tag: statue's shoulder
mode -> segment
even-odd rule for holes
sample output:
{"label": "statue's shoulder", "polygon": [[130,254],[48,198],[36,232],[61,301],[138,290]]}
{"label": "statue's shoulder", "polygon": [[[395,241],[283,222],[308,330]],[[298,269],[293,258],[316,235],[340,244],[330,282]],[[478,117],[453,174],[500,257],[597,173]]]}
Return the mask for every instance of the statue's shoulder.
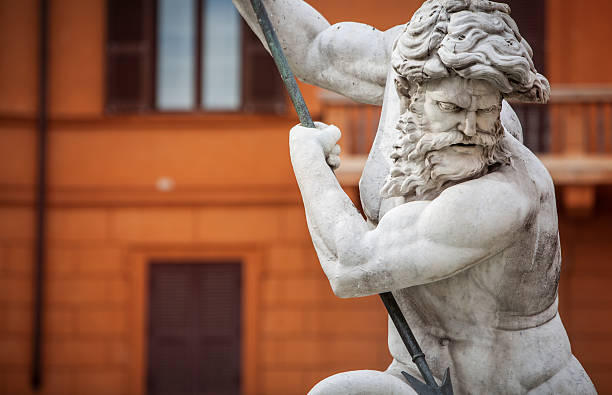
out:
{"label": "statue's shoulder", "polygon": [[552,190],[554,190],[554,186],[552,178],[549,172],[540,159],[530,150],[525,145],[513,138],[507,135],[506,139],[509,143],[512,154],[512,167],[536,186],[536,189],[541,193],[548,193]]}
{"label": "statue's shoulder", "polygon": [[523,135],[522,126],[518,117],[511,105],[504,99],[502,102],[502,107],[500,115],[500,119],[503,127],[509,134],[515,138],[520,142],[523,143]]}

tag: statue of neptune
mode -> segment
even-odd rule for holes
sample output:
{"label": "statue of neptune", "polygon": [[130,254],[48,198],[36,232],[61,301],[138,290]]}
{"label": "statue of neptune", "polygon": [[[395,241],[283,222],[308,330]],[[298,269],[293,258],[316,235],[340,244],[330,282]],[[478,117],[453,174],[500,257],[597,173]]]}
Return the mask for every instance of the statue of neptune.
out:
{"label": "statue of neptune", "polygon": [[[554,191],[551,177],[538,159],[522,143],[521,127],[504,98],[543,103],[549,99],[549,82],[534,69],[531,48],[521,36],[506,4],[483,0],[427,0],[407,24],[383,32],[359,23],[340,23],[332,26],[310,6],[299,0],[270,0],[264,1],[294,73],[303,81],[335,91],[361,102],[383,105],[379,129],[359,185],[366,222],[340,187],[331,169],[339,164],[339,129],[319,123],[316,130],[295,126],[290,133],[291,162],[303,197],[309,229],[321,264],[336,296],[356,297],[391,291],[425,352],[430,366],[438,381],[449,366],[455,394],[594,394],[595,388],[573,353],[557,310],[557,290],[561,259]],[[394,326],[390,323],[388,344],[393,361],[385,372],[365,370],[338,374],[323,380],[312,389],[310,394],[404,394],[415,393],[402,377],[401,370],[419,376]],[[252,29],[263,38],[248,0],[232,0]]]}

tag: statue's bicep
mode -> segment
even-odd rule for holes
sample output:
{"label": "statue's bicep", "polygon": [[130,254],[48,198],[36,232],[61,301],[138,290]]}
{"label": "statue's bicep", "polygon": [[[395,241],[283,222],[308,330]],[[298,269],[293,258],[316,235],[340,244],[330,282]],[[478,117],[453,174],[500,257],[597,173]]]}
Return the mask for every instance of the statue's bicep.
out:
{"label": "statue's bicep", "polygon": [[306,57],[301,64],[294,65],[299,69],[298,76],[306,82],[331,90],[358,101],[374,104],[381,104],[389,61],[384,34],[370,26],[358,23],[345,22],[333,25],[318,34],[310,46]]}

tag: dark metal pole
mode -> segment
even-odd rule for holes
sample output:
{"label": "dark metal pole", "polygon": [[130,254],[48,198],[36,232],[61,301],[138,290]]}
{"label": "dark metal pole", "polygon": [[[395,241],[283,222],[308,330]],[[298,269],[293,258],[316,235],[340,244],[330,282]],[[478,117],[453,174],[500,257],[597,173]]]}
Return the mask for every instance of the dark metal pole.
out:
{"label": "dark metal pole", "polygon": [[42,336],[44,280],[45,245],[46,207],[47,199],[46,195],[47,179],[46,174],[47,152],[47,92],[48,36],[48,0],[39,0],[39,66],[38,83],[39,87],[38,104],[38,118],[37,123],[38,129],[37,162],[36,221],[35,256],[34,281],[33,336],[32,343],[32,360],[31,385],[34,390],[40,389],[42,384]]}
{"label": "dark metal pole", "polygon": [[392,293],[390,292],[380,293],[379,295],[389,314],[403,342],[407,348],[413,360],[427,385],[433,386],[437,386],[435,379],[425,359],[425,356],[404,317]]}
{"label": "dark metal pole", "polygon": [[271,22],[261,0],[251,0],[251,3],[268,44],[269,49],[276,64],[283,81],[296,110],[301,124],[306,127],[315,128],[314,124],[299,88],[276,35]]}
{"label": "dark metal pole", "polygon": [[203,1],[197,1],[195,7],[196,16],[195,17],[195,35],[196,33],[195,42],[195,78],[195,106],[194,110],[198,111],[204,108],[204,100],[202,92],[202,81],[204,72],[203,67],[203,61],[202,54],[203,44],[204,24],[205,22],[203,16]]}

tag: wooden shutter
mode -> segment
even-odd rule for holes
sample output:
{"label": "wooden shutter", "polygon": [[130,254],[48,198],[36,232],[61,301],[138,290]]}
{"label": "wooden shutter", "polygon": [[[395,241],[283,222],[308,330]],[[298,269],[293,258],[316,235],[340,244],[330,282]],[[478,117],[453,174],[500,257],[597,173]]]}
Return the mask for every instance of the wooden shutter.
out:
{"label": "wooden shutter", "polygon": [[[544,75],[546,74],[546,62],[547,58],[546,41],[546,0],[504,0],[503,2],[509,4],[511,8],[511,15],[516,22],[522,35],[532,47],[534,54],[533,58],[535,66],[538,72]],[[525,145],[534,152],[548,152],[550,148],[550,116],[547,106],[529,104],[513,103],[512,106],[520,120],[522,125]]]}
{"label": "wooden shutter", "polygon": [[516,21],[522,36],[527,40],[534,52],[534,63],[538,72],[545,75],[547,54],[546,47],[546,0],[503,0],[501,1],[511,6],[511,17]]}
{"label": "wooden shutter", "polygon": [[107,0],[107,34],[106,91],[106,110],[110,112],[133,111],[143,111],[148,110],[152,107],[153,99],[153,89],[154,19],[155,0]]}
{"label": "wooden shutter", "polygon": [[151,266],[150,289],[149,342],[149,352],[148,356],[149,364],[148,374],[149,394],[185,394],[192,393],[194,386],[194,373],[195,356],[193,352],[193,342],[195,322],[194,312],[196,302],[193,296],[195,289],[189,268],[182,265],[165,264],[159,265],[155,264]]}
{"label": "wooden shutter", "polygon": [[286,110],[287,101],[282,80],[273,60],[257,37],[244,22],[242,22],[243,40],[243,110],[246,112],[267,112],[284,113]]}
{"label": "wooden shutter", "polygon": [[156,263],[151,265],[150,281],[148,375],[147,382],[148,395],[165,394],[234,395],[239,394],[240,356],[240,302],[241,288],[240,263],[212,263],[196,264]]}
{"label": "wooden shutter", "polygon": [[199,271],[198,330],[198,340],[197,357],[199,369],[199,380],[198,387],[202,394],[215,395],[224,395],[237,394],[239,390],[240,350],[240,266],[236,264],[230,265],[226,264],[200,265]]}

